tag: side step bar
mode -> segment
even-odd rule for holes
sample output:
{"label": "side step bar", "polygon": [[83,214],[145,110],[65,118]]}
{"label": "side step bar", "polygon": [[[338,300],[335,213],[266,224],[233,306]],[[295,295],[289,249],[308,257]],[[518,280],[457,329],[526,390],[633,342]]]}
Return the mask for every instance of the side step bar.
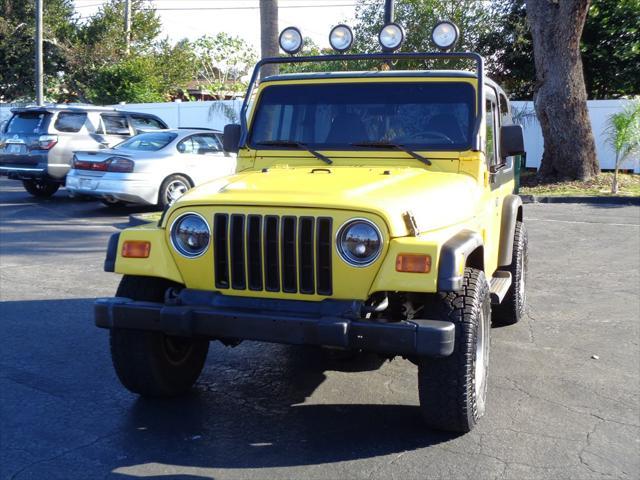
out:
{"label": "side step bar", "polygon": [[507,293],[512,283],[512,276],[510,272],[498,270],[495,271],[490,283],[490,295],[492,304],[500,304],[503,300]]}

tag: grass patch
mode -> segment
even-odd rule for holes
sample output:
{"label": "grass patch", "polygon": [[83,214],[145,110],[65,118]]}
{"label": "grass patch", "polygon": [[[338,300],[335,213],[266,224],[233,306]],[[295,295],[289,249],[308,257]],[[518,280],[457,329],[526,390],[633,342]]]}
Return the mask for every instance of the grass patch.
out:
{"label": "grass patch", "polygon": [[610,192],[613,179],[613,173],[607,172],[601,174],[587,181],[566,181],[554,183],[542,183],[537,179],[536,172],[526,171],[521,174],[521,185],[519,193],[525,195],[549,196],[640,196],[640,175],[636,174],[618,174],[619,192],[615,195]]}

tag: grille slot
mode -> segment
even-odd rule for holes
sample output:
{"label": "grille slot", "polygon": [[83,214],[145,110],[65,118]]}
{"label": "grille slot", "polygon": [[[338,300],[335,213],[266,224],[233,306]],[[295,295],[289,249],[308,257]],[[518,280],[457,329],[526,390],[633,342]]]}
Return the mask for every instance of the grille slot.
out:
{"label": "grille slot", "polygon": [[317,275],[317,293],[320,295],[332,295],[332,277],[331,254],[332,240],[331,242],[332,226],[332,222],[331,218],[322,217],[318,218],[316,232],[316,253]]}
{"label": "grille slot", "polygon": [[243,290],[246,288],[245,265],[245,243],[244,232],[245,216],[235,214],[231,216],[230,237],[231,261],[231,284],[233,289]]}
{"label": "grille slot", "polygon": [[262,217],[258,215],[249,215],[248,220],[246,233],[247,255],[248,281],[249,290],[262,290],[263,286],[262,259]]}
{"label": "grille slot", "polygon": [[314,281],[314,218],[310,217],[301,217],[299,223],[299,233],[298,237],[299,241],[298,249],[299,259],[299,276],[300,292],[306,294],[313,294],[315,290]]}
{"label": "grille slot", "polygon": [[214,262],[215,284],[217,288],[225,289],[262,291],[327,295],[332,295],[332,220],[328,217],[293,216],[225,214],[214,214]]}
{"label": "grille slot", "polygon": [[289,293],[297,293],[296,256],[296,217],[288,217],[283,217],[282,224],[282,279],[283,291]]}
{"label": "grille slot", "polygon": [[279,218],[275,216],[267,216],[265,220],[265,286],[267,291],[280,291],[280,280],[278,243],[278,230]]}
{"label": "grille slot", "polygon": [[215,255],[214,262],[215,284],[216,288],[228,289],[230,285],[229,283],[228,240],[228,216],[225,214],[216,214],[214,218],[214,247]]}

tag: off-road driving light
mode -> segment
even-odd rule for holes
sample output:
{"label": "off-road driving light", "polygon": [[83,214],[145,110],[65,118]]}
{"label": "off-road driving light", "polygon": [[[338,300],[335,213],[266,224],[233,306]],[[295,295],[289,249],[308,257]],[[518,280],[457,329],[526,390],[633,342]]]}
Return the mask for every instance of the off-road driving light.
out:
{"label": "off-road driving light", "polygon": [[363,267],[371,264],[377,259],[382,250],[382,236],[378,228],[370,221],[363,219],[354,219],[343,225],[337,235],[337,248],[338,252],[344,261],[352,266]]}
{"label": "off-road driving light", "polygon": [[459,29],[455,24],[449,21],[441,21],[432,29],[432,40],[437,47],[442,50],[448,50],[454,47],[459,37]]}
{"label": "off-road driving light", "polygon": [[279,44],[282,50],[287,53],[293,55],[299,52],[303,45],[303,38],[301,33],[299,29],[295,27],[287,27],[280,33],[279,40]]}
{"label": "off-road driving light", "polygon": [[390,23],[383,27],[379,34],[379,42],[383,49],[389,51],[395,51],[400,47],[404,40],[404,31],[402,27],[398,24],[394,23]]}
{"label": "off-road driving light", "polygon": [[173,247],[182,255],[189,258],[194,258],[203,254],[208,248],[211,236],[209,226],[205,219],[198,214],[192,213],[187,213],[177,218],[172,224],[170,236]]}
{"label": "off-road driving light", "polygon": [[339,52],[343,52],[349,49],[352,45],[354,39],[352,30],[348,26],[341,24],[332,28],[329,37],[329,42],[333,49]]}

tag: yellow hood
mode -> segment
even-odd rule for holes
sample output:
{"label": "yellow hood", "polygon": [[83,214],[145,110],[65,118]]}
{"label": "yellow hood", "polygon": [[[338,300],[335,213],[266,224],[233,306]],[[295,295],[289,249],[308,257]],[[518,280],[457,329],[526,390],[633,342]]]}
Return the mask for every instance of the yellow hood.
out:
{"label": "yellow hood", "polygon": [[393,237],[408,235],[403,213],[410,212],[414,217],[419,228],[423,232],[452,225],[473,217],[481,191],[472,177],[464,174],[429,171],[423,168],[405,167],[329,167],[277,167],[262,171],[245,172],[204,184],[187,192],[177,203],[176,207],[185,207],[201,205],[243,205],[273,207],[295,207],[349,210],[376,214],[385,220]]}

